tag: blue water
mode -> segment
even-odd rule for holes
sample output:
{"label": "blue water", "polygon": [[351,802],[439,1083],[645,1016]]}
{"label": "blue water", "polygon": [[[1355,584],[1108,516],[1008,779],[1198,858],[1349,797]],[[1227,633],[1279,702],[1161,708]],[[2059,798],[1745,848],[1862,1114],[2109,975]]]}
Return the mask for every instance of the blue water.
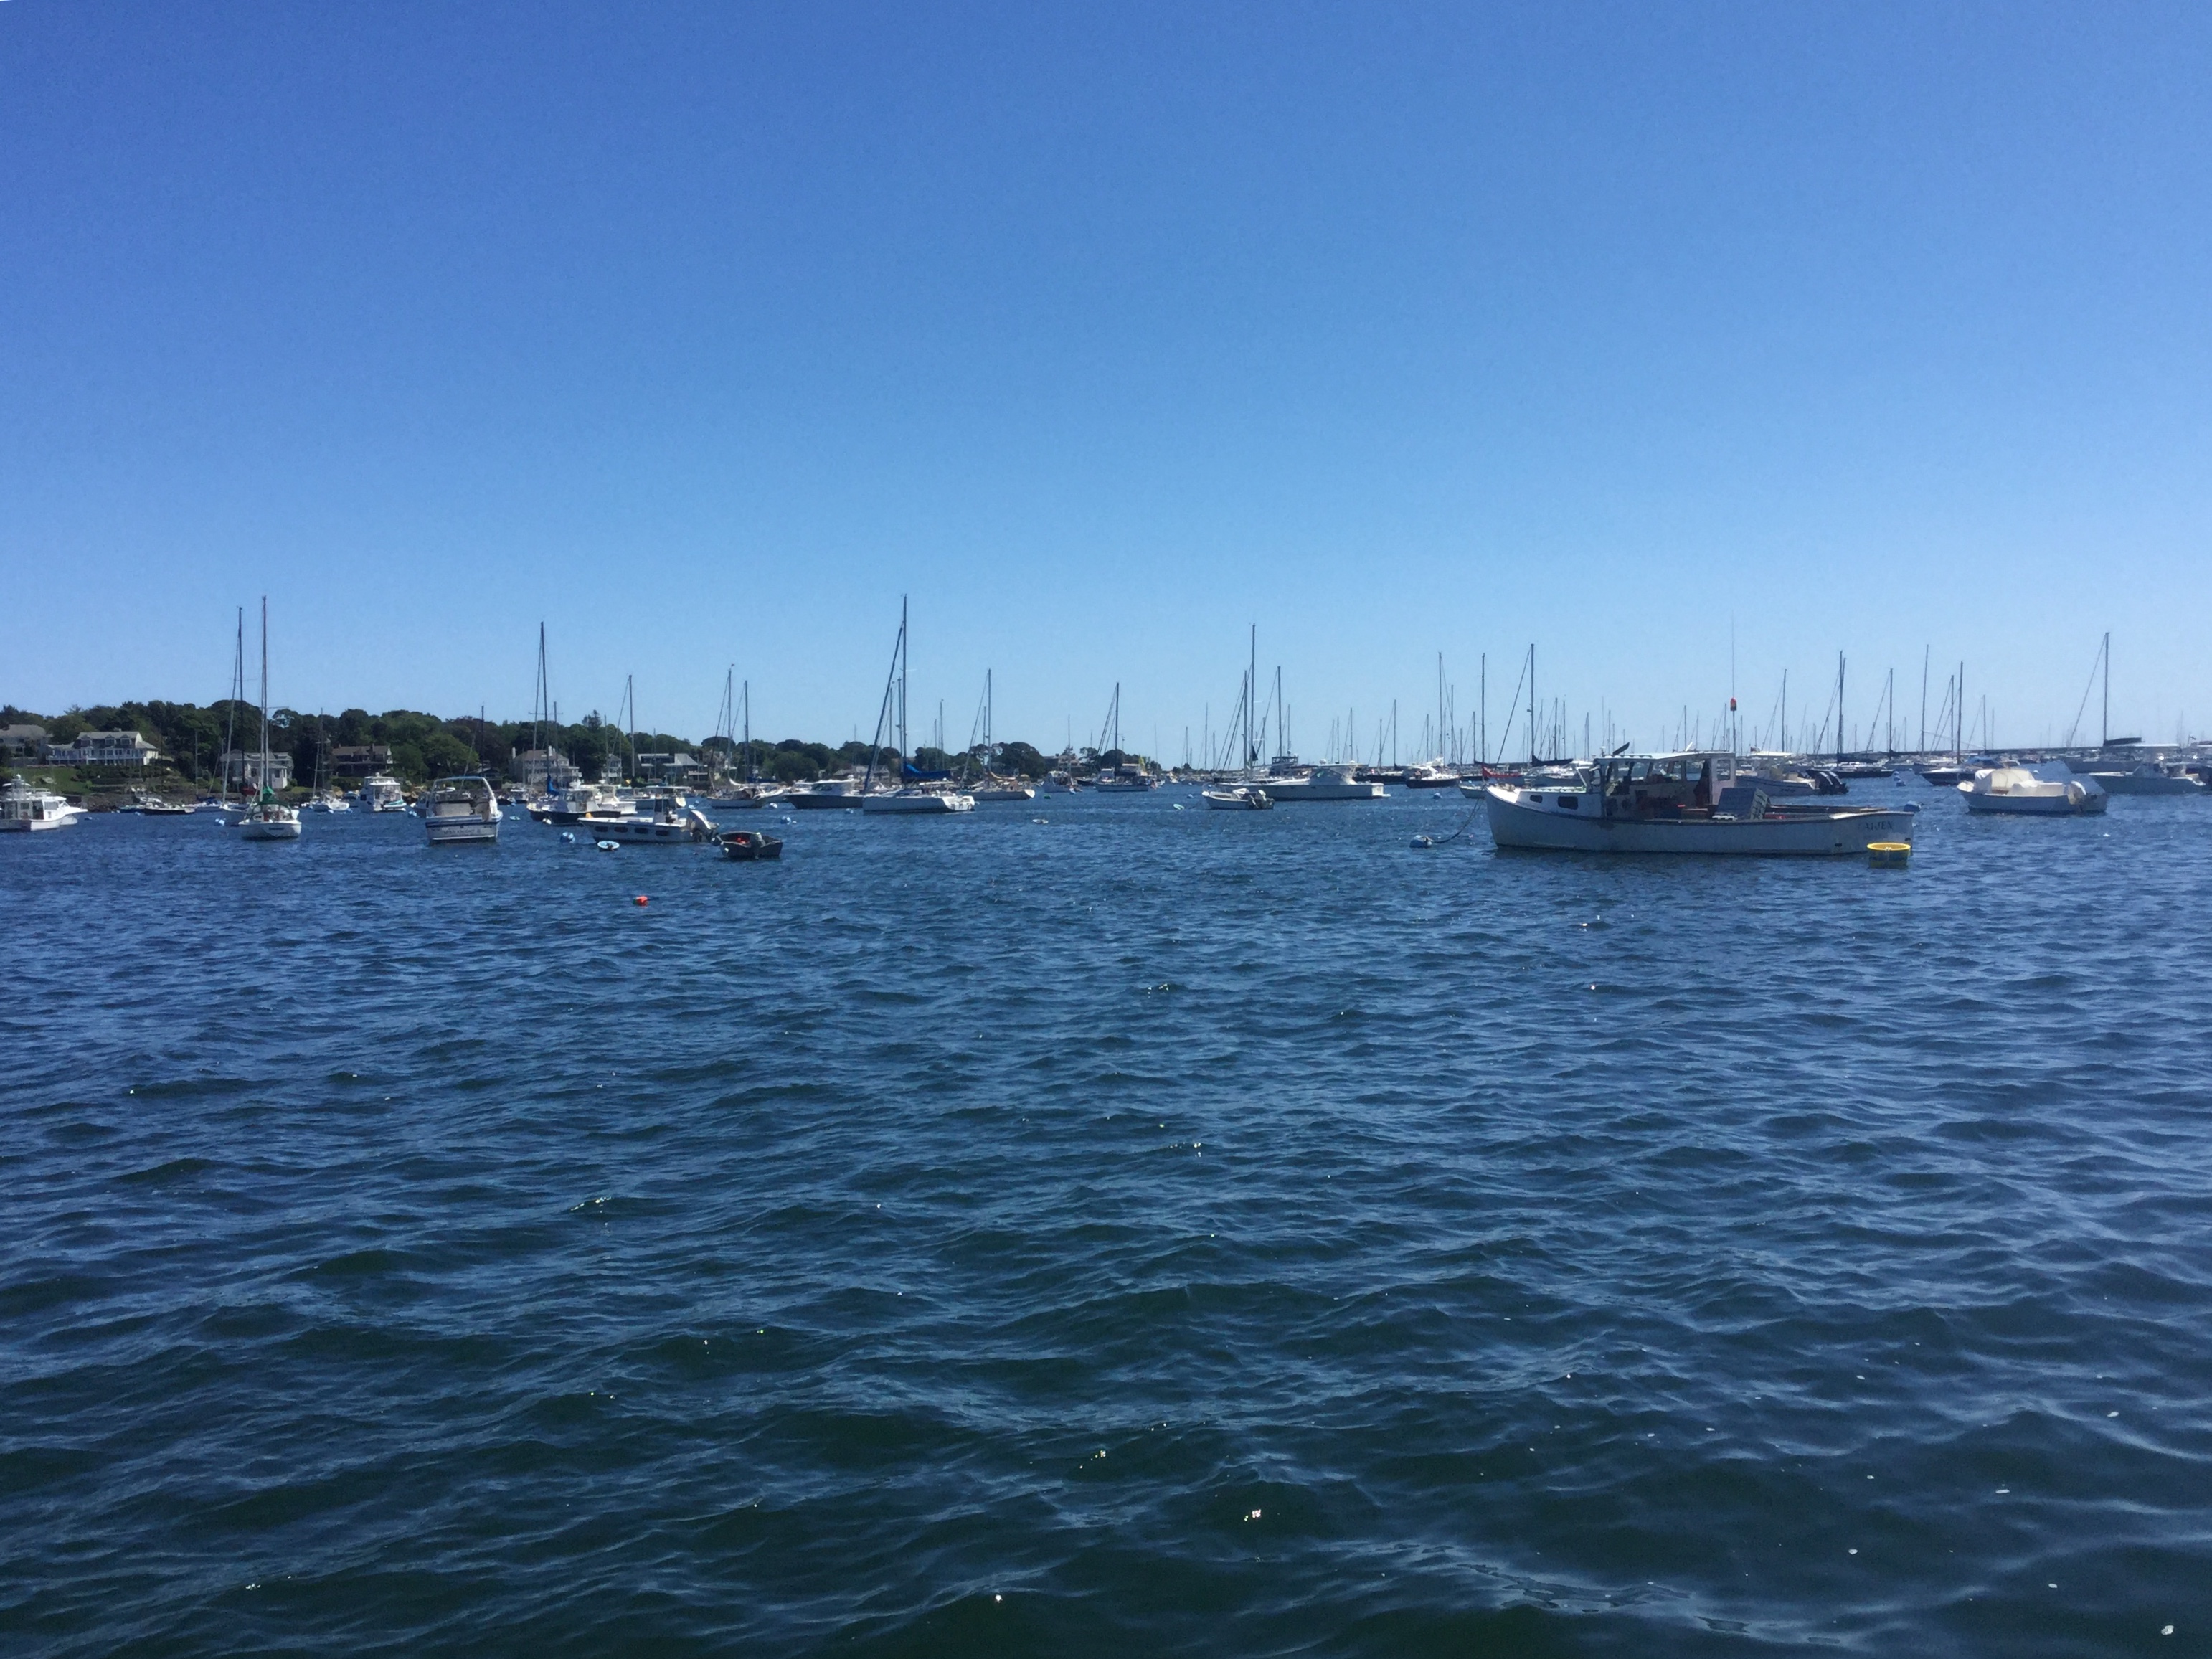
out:
{"label": "blue water", "polygon": [[1871,1655],[2212,1653],[2212,806],[2126,799],[2100,821],[1970,821],[1944,790],[1871,790],[1928,802],[1909,871],[1841,862],[1596,861],[1410,843],[1466,819],[1456,795],[1229,815],[1146,799],[1048,799],[931,822],[799,815],[780,866],[734,866],[689,848],[592,853],[520,822],[496,851],[424,848],[413,817],[311,818],[298,845],[244,845],[209,821],[108,817],[0,844],[9,988],[0,1260],[0,1645],[13,1654],[1732,1654],[1821,1644]]}

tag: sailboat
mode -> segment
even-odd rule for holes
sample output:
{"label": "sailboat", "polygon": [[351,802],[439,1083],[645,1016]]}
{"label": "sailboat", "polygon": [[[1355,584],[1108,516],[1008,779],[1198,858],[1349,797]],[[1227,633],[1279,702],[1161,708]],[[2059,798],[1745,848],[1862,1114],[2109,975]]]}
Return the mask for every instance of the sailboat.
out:
{"label": "sailboat", "polygon": [[1254,763],[1258,751],[1251,732],[1256,678],[1256,624],[1253,625],[1250,639],[1250,658],[1239,703],[1243,725],[1241,735],[1242,782],[1231,787],[1203,789],[1200,795],[1208,810],[1239,811],[1266,810],[1273,806],[1272,798],[1254,781]]}
{"label": "sailboat", "polygon": [[1017,778],[1003,777],[988,770],[994,747],[993,724],[994,716],[993,673],[988,668],[982,712],[982,746],[985,770],[982,784],[970,792],[978,804],[1026,801],[1035,798],[1036,789]]}
{"label": "sailboat", "polygon": [[267,605],[265,596],[262,599],[262,654],[259,710],[260,720],[260,744],[258,772],[258,794],[239,823],[243,839],[259,841],[297,840],[302,830],[298,811],[280,803],[269,782],[272,765],[269,741]]}
{"label": "sailboat", "polygon": [[902,775],[917,780],[921,775],[912,764],[908,744],[908,622],[906,600],[902,598],[901,623],[862,789],[861,810],[866,814],[937,815],[973,811],[975,804],[972,796],[948,789],[931,789],[908,781],[894,790],[874,793],[872,790],[887,722],[895,720]]}

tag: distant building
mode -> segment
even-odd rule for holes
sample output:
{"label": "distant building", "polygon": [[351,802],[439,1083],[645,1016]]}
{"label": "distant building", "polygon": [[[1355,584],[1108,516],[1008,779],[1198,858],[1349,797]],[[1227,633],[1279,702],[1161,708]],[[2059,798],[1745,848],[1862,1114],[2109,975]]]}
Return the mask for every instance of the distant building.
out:
{"label": "distant building", "polygon": [[392,750],[388,745],[380,744],[335,745],[331,751],[331,769],[333,775],[340,777],[363,777],[389,771],[392,763]]}
{"label": "distant building", "polygon": [[15,724],[0,728],[0,753],[12,758],[42,757],[46,750],[48,735],[46,727],[34,724]]}
{"label": "distant building", "polygon": [[80,766],[125,766],[142,768],[159,757],[155,746],[135,730],[84,732],[68,744],[46,744],[46,757],[56,764]]}
{"label": "distant building", "polygon": [[689,751],[641,752],[635,757],[638,778],[680,786],[693,786],[705,783],[708,769]]}
{"label": "distant building", "polygon": [[581,771],[557,750],[534,750],[516,753],[510,763],[509,770],[512,780],[532,792],[550,793],[566,789],[581,781]]}
{"label": "distant building", "polygon": [[[225,785],[240,793],[257,792],[264,786],[261,773],[262,756],[258,752],[234,750],[226,750],[220,759]],[[279,792],[291,787],[293,766],[291,755],[275,751],[269,756],[267,787]]]}

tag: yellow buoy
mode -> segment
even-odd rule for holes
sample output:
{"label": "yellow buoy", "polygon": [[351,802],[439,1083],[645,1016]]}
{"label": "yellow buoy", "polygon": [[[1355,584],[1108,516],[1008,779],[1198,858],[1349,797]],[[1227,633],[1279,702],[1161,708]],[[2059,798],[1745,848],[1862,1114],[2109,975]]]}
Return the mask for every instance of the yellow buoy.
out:
{"label": "yellow buoy", "polygon": [[1876,867],[1901,868],[1906,866],[1912,849],[1909,842],[1880,842],[1869,843],[1868,848],[1870,864]]}

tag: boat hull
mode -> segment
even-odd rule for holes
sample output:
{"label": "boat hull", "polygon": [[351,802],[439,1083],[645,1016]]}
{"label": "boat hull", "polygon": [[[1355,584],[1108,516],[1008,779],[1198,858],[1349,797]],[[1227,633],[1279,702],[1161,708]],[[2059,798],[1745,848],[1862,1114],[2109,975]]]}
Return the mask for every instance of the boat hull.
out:
{"label": "boat hull", "polygon": [[862,807],[866,798],[858,793],[831,793],[799,791],[785,797],[785,805],[801,811],[836,809],[858,810]]}
{"label": "boat hull", "polygon": [[426,822],[427,842],[429,846],[494,845],[498,841],[499,825],[497,820],[471,819],[460,820],[441,820],[434,818]]}
{"label": "boat hull", "polygon": [[1915,816],[1911,811],[1865,809],[1737,819],[1691,818],[1602,818],[1521,801],[1522,792],[1490,787],[1485,794],[1492,842],[1501,848],[1604,854],[1761,856],[1863,856],[1873,842],[1910,842]]}
{"label": "boat hull", "polygon": [[963,794],[906,793],[871,794],[862,799],[863,811],[871,815],[942,815],[972,811],[975,804],[972,797]]}
{"label": "boat hull", "polygon": [[241,839],[253,841],[287,841],[300,839],[302,828],[296,818],[285,820],[268,820],[249,817],[240,825]]}
{"label": "boat hull", "polygon": [[2076,803],[2064,795],[1978,795],[1968,792],[1961,786],[1968,811],[1974,814],[2022,816],[2072,817],[2099,814],[2106,811],[2106,797],[2101,793],[2089,794]]}

